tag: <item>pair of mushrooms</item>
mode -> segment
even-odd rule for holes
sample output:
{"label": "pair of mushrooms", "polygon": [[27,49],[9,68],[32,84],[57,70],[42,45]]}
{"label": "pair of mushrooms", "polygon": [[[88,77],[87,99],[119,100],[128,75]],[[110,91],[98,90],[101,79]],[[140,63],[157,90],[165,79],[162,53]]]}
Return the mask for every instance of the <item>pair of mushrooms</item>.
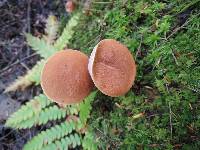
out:
{"label": "pair of mushrooms", "polygon": [[135,79],[136,73],[136,67],[135,62],[131,54],[127,48],[123,45],[115,40],[111,39],[106,39],[99,42],[93,50],[89,59],[85,54],[79,51],[70,49],[60,51],[55,54],[48,59],[43,69],[41,77],[41,85],[44,92],[48,98],[58,103],[59,104],[66,105],[80,102],[82,100],[89,94],[95,85],[101,92],[109,96],[115,97],[123,95],[129,91],[132,86]]}

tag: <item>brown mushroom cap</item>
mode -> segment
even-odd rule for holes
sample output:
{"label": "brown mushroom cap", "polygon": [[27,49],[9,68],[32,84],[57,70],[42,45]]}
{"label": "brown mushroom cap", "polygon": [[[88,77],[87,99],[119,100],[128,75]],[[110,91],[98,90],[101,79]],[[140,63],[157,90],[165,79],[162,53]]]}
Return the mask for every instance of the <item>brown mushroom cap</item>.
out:
{"label": "brown mushroom cap", "polygon": [[68,0],[66,3],[65,7],[67,12],[70,13],[74,11],[76,6],[75,7],[75,3],[71,0]]}
{"label": "brown mushroom cap", "polygon": [[88,61],[88,57],[84,54],[79,51],[75,50],[71,50],[69,49],[67,50],[59,51],[48,59],[42,71],[41,80],[41,85],[43,90],[47,97],[56,102],[64,105],[76,103],[80,102],[82,100],[89,94],[93,87],[93,83],[91,79],[87,69]]}
{"label": "brown mushroom cap", "polygon": [[115,40],[111,39],[107,39],[100,41],[93,50],[93,51],[90,57],[89,62],[88,69],[94,83],[99,90],[103,93],[109,96],[115,97],[123,95],[129,91],[129,90],[132,86],[135,79],[136,73],[136,67],[135,62],[132,56],[127,47],[126,47],[120,43]]}

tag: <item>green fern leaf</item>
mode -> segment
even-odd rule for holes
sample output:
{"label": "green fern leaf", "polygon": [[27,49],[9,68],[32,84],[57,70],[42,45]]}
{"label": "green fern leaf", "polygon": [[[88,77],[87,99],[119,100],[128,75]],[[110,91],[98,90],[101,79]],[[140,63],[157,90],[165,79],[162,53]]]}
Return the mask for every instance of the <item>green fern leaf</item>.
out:
{"label": "green fern leaf", "polygon": [[6,122],[6,124],[5,125],[10,127],[17,128],[19,125],[20,124],[30,119],[36,114],[40,113],[42,110],[44,108],[50,104],[52,103],[52,102],[48,100],[46,96],[44,94],[40,94],[40,95],[35,97],[24,105],[16,112],[10,116]]}
{"label": "green fern leaf", "polygon": [[28,34],[25,34],[27,41],[28,45],[30,45],[33,49],[34,50],[42,57],[44,58],[48,58],[49,57],[56,52],[56,51],[54,47],[47,43],[46,42],[44,39],[41,39],[37,37],[31,36],[33,35],[26,33]]}
{"label": "green fern leaf", "polygon": [[6,88],[4,92],[7,93],[5,92],[16,91],[18,89],[24,90],[27,87],[33,83],[36,83],[34,84],[39,85],[40,83],[40,75],[43,67],[45,63],[45,62],[44,58],[43,60],[39,61],[36,65],[23,76],[18,77],[17,79]]}
{"label": "green fern leaf", "polygon": [[46,60],[43,59],[37,63],[30,71],[28,71],[27,75],[27,79],[32,82],[33,82],[37,85],[41,84],[40,83],[40,78],[43,67],[46,61]]}
{"label": "green fern leaf", "polygon": [[72,115],[78,115],[79,111],[79,104],[72,104],[74,105],[70,105],[66,106],[66,108],[67,114]]}
{"label": "green fern leaf", "polygon": [[32,83],[33,82],[29,81],[27,74],[23,76],[20,76],[13,82],[7,87],[6,88],[4,91],[4,93],[6,93],[12,91],[16,91],[18,89],[23,90],[27,87],[31,85]]}
{"label": "green fern leaf", "polygon": [[76,134],[70,134],[70,135],[58,140],[53,143],[49,144],[46,146],[40,149],[43,150],[57,150],[55,149],[63,150],[67,150],[71,147],[74,148],[80,145],[81,145],[81,138],[78,134],[74,133]]}
{"label": "green fern leaf", "polygon": [[57,50],[61,50],[65,48],[65,47],[69,42],[69,41],[72,37],[74,33],[73,27],[74,28],[78,23],[78,21],[80,17],[80,14],[78,13],[73,16],[72,17],[69,21],[65,28],[64,29],[61,35],[56,41],[54,45],[55,49]]}
{"label": "green fern leaf", "polygon": [[80,105],[80,119],[83,123],[84,125],[89,117],[90,112],[92,108],[91,103],[94,99],[96,95],[97,91],[95,91],[91,93]]}
{"label": "green fern leaf", "polygon": [[98,150],[98,148],[97,143],[93,140],[95,139],[92,133],[90,132],[86,132],[83,140],[82,141],[82,145],[84,149],[85,150]]}
{"label": "green fern leaf", "polygon": [[36,114],[35,113],[32,117],[17,124],[16,125],[17,128],[20,129],[30,128],[34,126],[39,125],[45,124],[49,121],[57,120],[65,117],[66,115],[66,110],[64,109],[59,108],[57,105],[55,105],[45,108],[41,111]]}
{"label": "green fern leaf", "polygon": [[69,120],[62,123],[51,128],[41,132],[41,133],[36,136],[24,146],[24,150],[36,150],[40,149],[45,146],[50,144],[56,140],[61,138],[67,135],[72,132],[75,128],[75,122],[73,120]]}
{"label": "green fern leaf", "polygon": [[65,117],[67,115],[65,114],[73,115],[73,114],[77,115],[79,111],[78,109],[78,105],[74,105],[68,106],[65,108],[60,108],[56,105],[51,106],[49,107],[45,107],[52,103],[45,95],[41,94],[42,95],[37,96],[32,100],[25,105],[20,108],[22,109],[20,109],[12,115],[11,115],[9,119],[7,120],[6,125],[7,126],[20,129],[30,128],[35,125],[40,125],[45,124],[49,121],[53,120],[57,120]]}
{"label": "green fern leaf", "polygon": [[44,111],[43,110],[38,118],[38,123],[39,125],[44,124],[48,123],[47,122],[47,121],[60,119],[65,117],[66,115],[66,110],[58,107],[59,106],[55,105],[48,108],[45,108]]}

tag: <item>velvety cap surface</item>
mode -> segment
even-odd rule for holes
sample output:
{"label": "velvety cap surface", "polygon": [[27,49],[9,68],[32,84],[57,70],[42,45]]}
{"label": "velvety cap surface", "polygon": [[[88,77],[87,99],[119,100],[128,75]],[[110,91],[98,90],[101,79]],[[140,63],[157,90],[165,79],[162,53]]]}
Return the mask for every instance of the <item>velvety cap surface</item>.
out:
{"label": "velvety cap surface", "polygon": [[77,103],[84,99],[90,92],[93,88],[93,84],[87,69],[88,61],[88,57],[84,54],[81,52],[74,50],[67,49],[69,50],[65,50],[58,52],[48,59],[43,69],[41,77],[41,85],[44,92],[47,96],[48,97],[54,101],[60,104],[68,104]]}
{"label": "velvety cap surface", "polygon": [[135,79],[136,73],[136,67],[135,62],[131,54],[127,48],[122,44],[112,39],[105,39],[98,43],[98,45],[94,48],[93,53],[90,58],[89,70],[91,67],[92,71],[91,70],[90,73],[95,84],[97,88],[105,94],[114,97],[124,95],[132,86]]}

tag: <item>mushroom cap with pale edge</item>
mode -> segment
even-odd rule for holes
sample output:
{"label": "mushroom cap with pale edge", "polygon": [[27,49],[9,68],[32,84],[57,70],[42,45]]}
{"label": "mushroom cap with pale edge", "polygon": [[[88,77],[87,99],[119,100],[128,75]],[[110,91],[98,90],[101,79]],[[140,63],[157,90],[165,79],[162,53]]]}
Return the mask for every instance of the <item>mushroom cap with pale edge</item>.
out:
{"label": "mushroom cap with pale edge", "polygon": [[136,67],[135,62],[130,52],[127,47],[113,39],[107,39],[100,41],[93,50],[89,60],[88,69],[94,83],[97,88],[103,93],[109,96],[115,97],[123,95],[127,93],[132,86],[135,79],[136,73]]}
{"label": "mushroom cap with pale edge", "polygon": [[56,53],[48,59],[42,71],[41,78],[41,85],[44,92],[47,97],[53,101],[57,102],[59,104],[66,105],[80,102],[81,101],[89,94],[93,87],[93,83],[87,69],[88,63],[88,57],[83,53],[79,51],[75,50],[67,49],[69,50],[63,50]]}

